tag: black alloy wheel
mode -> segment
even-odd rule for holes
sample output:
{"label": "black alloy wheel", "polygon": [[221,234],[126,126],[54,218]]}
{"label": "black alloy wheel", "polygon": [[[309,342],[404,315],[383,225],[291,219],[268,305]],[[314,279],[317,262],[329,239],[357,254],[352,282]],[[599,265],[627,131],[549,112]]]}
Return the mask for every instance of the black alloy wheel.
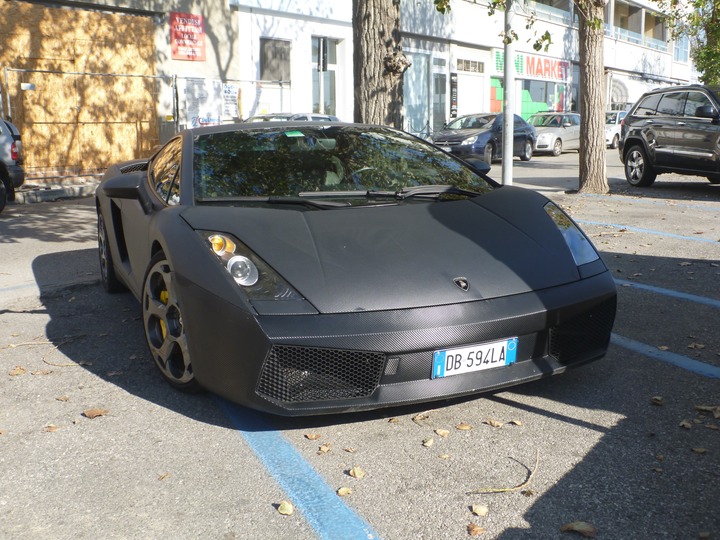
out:
{"label": "black alloy wheel", "polygon": [[194,376],[182,314],[173,279],[173,275],[170,265],[163,252],[158,252],[152,258],[148,266],[142,289],[142,317],[147,344],[154,361],[164,379],[175,388],[187,392],[196,392],[200,390],[200,386]]}
{"label": "black alloy wheel", "polygon": [[101,279],[102,285],[106,292],[111,293],[116,293],[125,290],[124,285],[116,278],[115,269],[109,246],[107,231],[102,213],[98,210],[97,235],[99,260]]}

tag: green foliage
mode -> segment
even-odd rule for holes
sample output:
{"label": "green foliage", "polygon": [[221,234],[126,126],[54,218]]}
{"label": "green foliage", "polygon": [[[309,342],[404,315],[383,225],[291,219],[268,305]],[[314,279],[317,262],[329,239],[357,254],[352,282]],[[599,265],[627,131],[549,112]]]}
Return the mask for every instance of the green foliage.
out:
{"label": "green foliage", "polygon": [[665,17],[674,39],[684,36],[690,40],[691,54],[697,69],[701,74],[700,79],[706,84],[720,84],[720,0],[692,0],[681,2],[674,0],[655,0],[659,10]]}

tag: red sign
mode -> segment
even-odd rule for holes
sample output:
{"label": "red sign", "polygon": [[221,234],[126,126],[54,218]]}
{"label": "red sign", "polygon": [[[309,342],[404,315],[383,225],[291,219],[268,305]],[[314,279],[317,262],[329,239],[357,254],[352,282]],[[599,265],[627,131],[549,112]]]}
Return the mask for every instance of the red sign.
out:
{"label": "red sign", "polygon": [[570,65],[568,61],[530,55],[526,55],[526,75],[541,78],[553,80],[567,80],[569,75]]}
{"label": "red sign", "polygon": [[205,36],[203,16],[184,13],[170,12],[170,27],[172,59],[177,60],[205,61]]}

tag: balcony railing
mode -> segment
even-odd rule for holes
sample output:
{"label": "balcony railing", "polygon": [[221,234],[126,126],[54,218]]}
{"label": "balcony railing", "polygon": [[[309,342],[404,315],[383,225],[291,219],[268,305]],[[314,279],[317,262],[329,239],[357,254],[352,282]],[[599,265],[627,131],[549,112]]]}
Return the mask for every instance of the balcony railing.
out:
{"label": "balcony railing", "polygon": [[668,44],[666,41],[653,38],[645,37],[644,41],[644,45],[649,48],[663,52],[668,52]]}
{"label": "balcony railing", "polygon": [[570,12],[565,10],[559,9],[548,5],[535,2],[529,2],[529,6],[536,14],[539,19],[562,24],[570,25],[571,19]]}
{"label": "balcony railing", "polygon": [[614,30],[615,38],[624,41],[640,45],[643,43],[643,38],[642,34],[626,29],[616,27]]}

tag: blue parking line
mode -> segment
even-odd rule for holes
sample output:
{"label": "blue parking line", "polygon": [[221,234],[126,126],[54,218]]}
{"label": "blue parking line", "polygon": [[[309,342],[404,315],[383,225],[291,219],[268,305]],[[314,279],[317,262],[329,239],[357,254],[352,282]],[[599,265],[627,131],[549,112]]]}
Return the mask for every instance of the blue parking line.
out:
{"label": "blue parking line", "polygon": [[710,378],[720,379],[720,367],[715,366],[708,364],[668,351],[663,351],[654,346],[640,342],[612,333],[611,338],[611,343],[653,358],[673,365],[694,373]]}
{"label": "blue parking line", "polygon": [[665,232],[629,226],[625,225],[581,220],[575,220],[577,224],[601,226],[627,230],[629,231],[678,239],[720,245],[720,241],[698,236],[686,236]]}
{"label": "blue parking line", "polygon": [[616,284],[626,287],[646,290],[655,293],[709,306],[720,309],[720,301],[702,296],[690,294],[663,288],[626,280],[615,278]]}
{"label": "blue parking line", "polygon": [[379,535],[359,516],[344,503],[336,493],[324,480],[305,460],[299,452],[259,413],[231,403],[221,398],[214,398],[217,404],[287,496],[296,509],[302,513],[321,539],[365,540],[378,539]]}

